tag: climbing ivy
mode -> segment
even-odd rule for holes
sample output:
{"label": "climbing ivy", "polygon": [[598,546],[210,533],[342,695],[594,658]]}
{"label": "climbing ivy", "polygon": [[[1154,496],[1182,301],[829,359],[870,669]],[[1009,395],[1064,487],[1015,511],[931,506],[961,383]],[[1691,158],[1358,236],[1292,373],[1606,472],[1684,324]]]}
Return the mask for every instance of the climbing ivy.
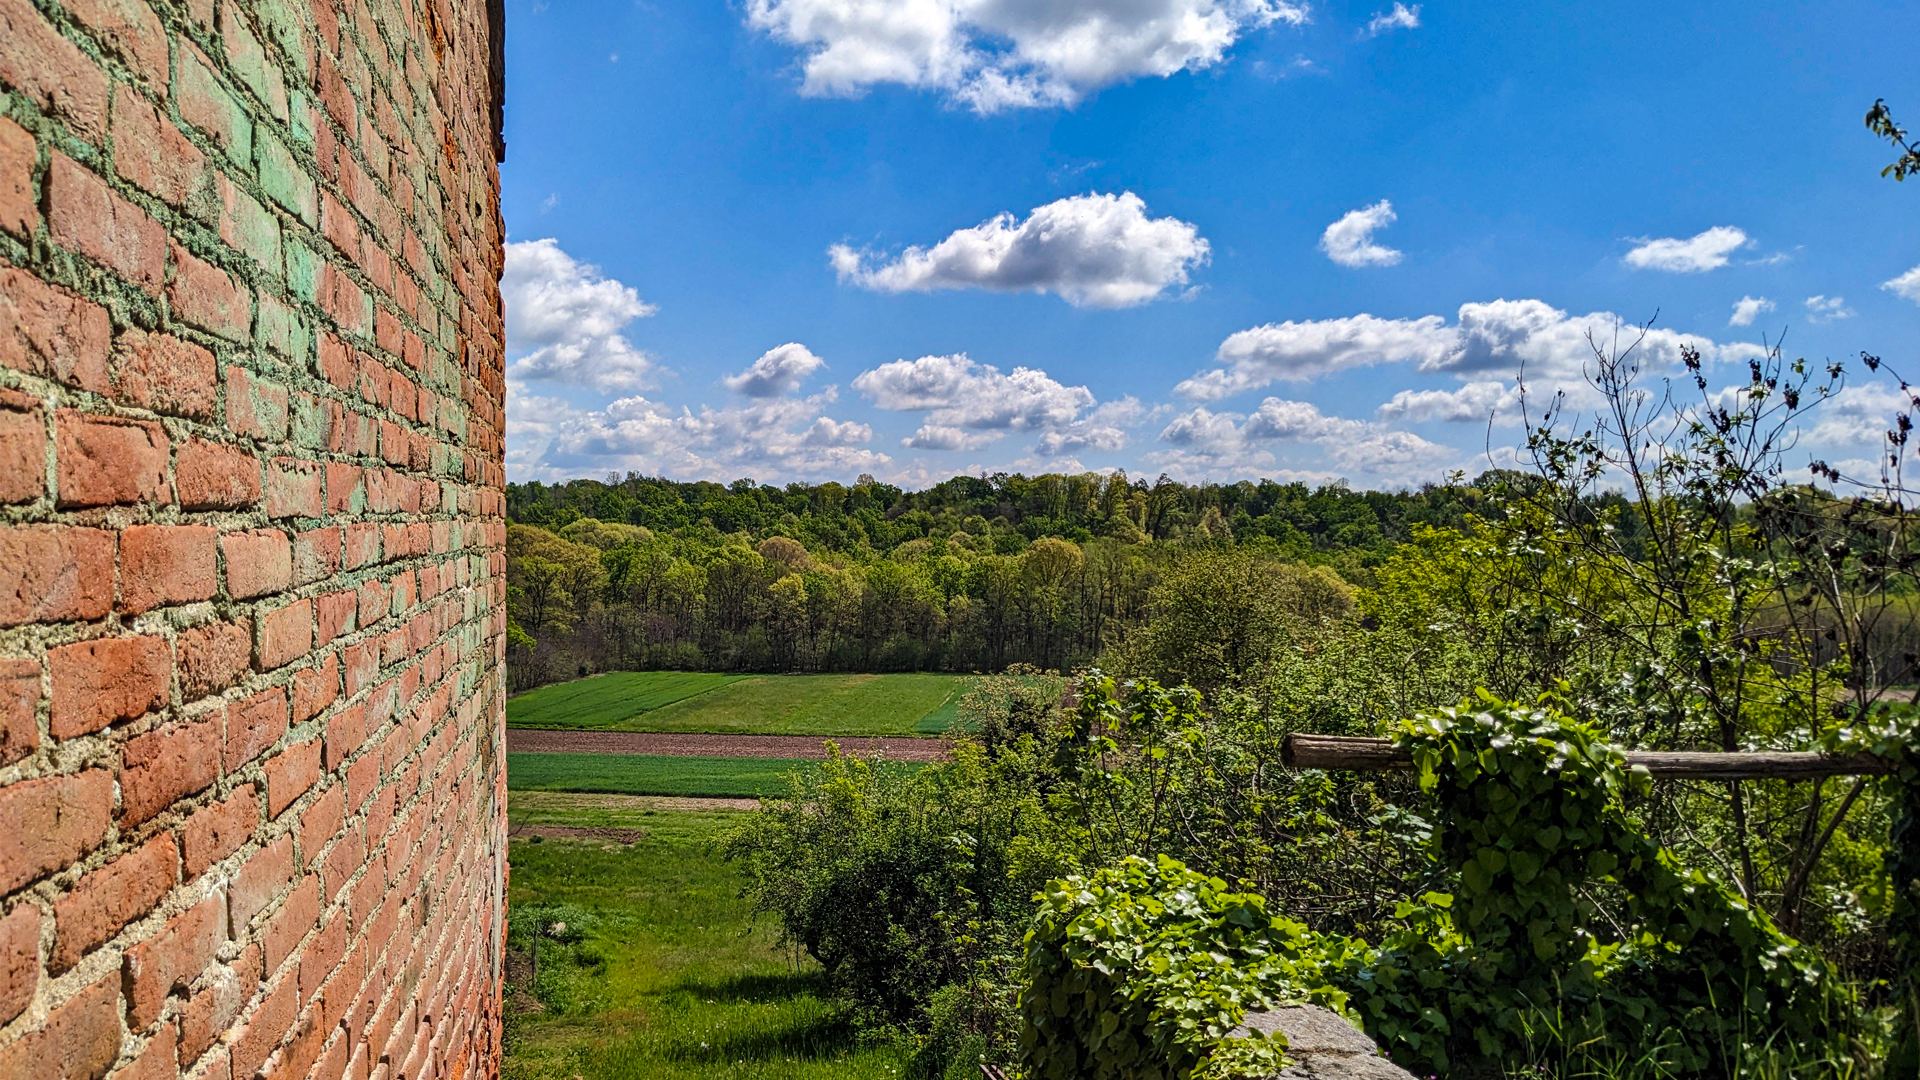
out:
{"label": "climbing ivy", "polygon": [[1760,1040],[1804,1058],[1820,1058],[1844,1045],[1845,1019],[1834,1000],[1835,978],[1820,956],[1785,934],[1729,886],[1703,871],[1685,869],[1641,829],[1625,804],[1650,781],[1592,728],[1544,704],[1528,708],[1483,697],[1476,708],[1444,709],[1406,723],[1396,741],[1413,755],[1422,786],[1437,802],[1433,848],[1454,891],[1403,908],[1405,923],[1368,956],[1337,975],[1370,1033],[1404,1063],[1442,1069],[1457,1061],[1504,1061],[1525,1052],[1536,1018],[1549,1017],[1565,1045],[1601,1040],[1630,1054],[1659,1039],[1659,1053],[1673,1074],[1716,1075],[1737,1070],[1742,1048]]}
{"label": "climbing ivy", "polygon": [[[1311,931],[1175,861],[1130,859],[1117,868],[1053,883],[1026,938],[1023,1060],[1036,1080],[1186,1078],[1275,1063],[1276,1044],[1230,1034],[1249,1008],[1285,1001],[1311,1001],[1348,1012],[1398,1061],[1423,1073],[1474,1072],[1536,1057],[1543,1025],[1559,1046],[1602,1045],[1626,1058],[1659,1061],[1666,1076],[1729,1076],[1742,1072],[1755,1048],[1793,1062],[1834,1061],[1845,1055],[1850,1022],[1838,982],[1825,962],[1713,875],[1685,868],[1641,829],[1627,805],[1650,781],[1590,727],[1552,707],[1509,704],[1484,696],[1470,707],[1441,710],[1405,724],[1396,739],[1413,757],[1423,790],[1434,800],[1435,889],[1396,910],[1398,926],[1378,944]],[[1909,922],[1920,927],[1920,860],[1904,878]]]}
{"label": "climbing ivy", "polygon": [[1339,1007],[1346,996],[1323,977],[1323,968],[1341,958],[1302,924],[1269,914],[1259,895],[1230,892],[1226,882],[1194,872],[1163,855],[1155,863],[1131,856],[1116,867],[1054,883],[1039,896],[1040,909],[1027,938],[1023,972],[1021,1053],[1027,1076],[1040,1080],[1174,1080],[1178,1078],[1270,1075],[1278,1070],[1285,1040],[1254,1033],[1231,1035],[1249,1010],[1284,1001],[1309,1001]]}

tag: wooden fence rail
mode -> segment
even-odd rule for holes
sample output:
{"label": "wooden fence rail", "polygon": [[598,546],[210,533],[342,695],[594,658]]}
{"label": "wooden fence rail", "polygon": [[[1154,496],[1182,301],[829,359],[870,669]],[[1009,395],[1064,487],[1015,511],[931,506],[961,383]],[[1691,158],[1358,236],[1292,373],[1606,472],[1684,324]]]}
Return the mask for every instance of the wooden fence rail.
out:
{"label": "wooden fence rail", "polygon": [[[1643,766],[1656,778],[1718,780],[1771,779],[1804,780],[1836,776],[1885,774],[1893,769],[1888,761],[1870,754],[1833,754],[1817,752],[1672,752],[1632,751],[1625,754],[1628,764]],[[1334,770],[1376,771],[1413,768],[1412,756],[1385,739],[1292,733],[1285,738],[1281,757],[1288,767]]]}

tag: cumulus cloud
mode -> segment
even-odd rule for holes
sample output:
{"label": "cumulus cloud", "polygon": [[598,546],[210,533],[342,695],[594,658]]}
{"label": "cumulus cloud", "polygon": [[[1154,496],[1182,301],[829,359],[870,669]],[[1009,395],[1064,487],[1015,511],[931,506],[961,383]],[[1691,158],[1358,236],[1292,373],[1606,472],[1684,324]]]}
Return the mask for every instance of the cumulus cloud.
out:
{"label": "cumulus cloud", "polygon": [[1377,13],[1370,19],[1367,28],[1368,36],[1376,37],[1396,29],[1416,29],[1421,25],[1419,19],[1420,5],[1416,4],[1411,7],[1397,1],[1390,10]]}
{"label": "cumulus cloud", "polygon": [[1290,321],[1243,330],[1226,338],[1216,353],[1223,366],[1182,381],[1175,390],[1187,398],[1214,400],[1281,381],[1305,381],[1335,372],[1384,363],[1413,363],[1419,372],[1453,374],[1464,379],[1489,371],[1511,372],[1524,367],[1530,378],[1575,381],[1592,355],[1589,334],[1606,343],[1618,332],[1622,348],[1638,339],[1637,355],[1656,368],[1677,362],[1681,347],[1691,345],[1711,360],[1750,354],[1752,345],[1722,346],[1702,337],[1656,328],[1641,336],[1639,330],[1610,312],[1573,316],[1538,300],[1503,300],[1462,305],[1452,326],[1441,316],[1388,320],[1365,314],[1326,320]]}
{"label": "cumulus cloud", "polygon": [[1914,268],[1882,284],[1881,288],[1892,292],[1899,296],[1920,305],[1920,265],[1916,265]]}
{"label": "cumulus cloud", "polygon": [[[1408,432],[1360,420],[1325,415],[1313,403],[1269,397],[1251,414],[1215,412],[1202,405],[1174,417],[1160,433],[1160,441],[1171,448],[1149,458],[1183,476],[1257,472],[1280,479],[1328,479],[1351,473],[1379,483],[1401,483],[1439,475],[1455,458],[1453,451]],[[1283,443],[1301,448],[1282,458],[1275,449]]]}
{"label": "cumulus cloud", "polygon": [[745,370],[736,375],[724,377],[722,381],[730,389],[744,396],[757,398],[776,397],[793,393],[808,376],[824,366],[824,361],[800,343],[789,342],[766,351]]}
{"label": "cumulus cloud", "polygon": [[1811,428],[1806,435],[1806,441],[1814,446],[1857,445],[1878,444],[1892,427],[1894,415],[1911,405],[1907,395],[1894,386],[1884,383],[1864,383],[1846,387],[1818,405]]}
{"label": "cumulus cloud", "polygon": [[1219,64],[1234,43],[1248,33],[1277,22],[1298,25],[1308,22],[1308,7],[1285,0],[1084,0],[1071,4],[979,0],[747,0],[747,24],[803,52],[803,94],[854,97],[879,84],[892,84],[932,91],[984,114],[1008,109],[1072,105],[1099,88],[1139,76],[1166,76]]}
{"label": "cumulus cloud", "polygon": [[1065,386],[1041,370],[1017,366],[1010,374],[972,360],[963,353],[888,362],[857,376],[851,384],[881,410],[926,412],[925,423],[902,443],[913,448],[936,450],[978,449],[1014,431],[1036,433],[1040,452],[1053,456],[1083,449],[1117,450],[1126,444],[1125,428],[1145,416],[1145,409],[1130,397],[1096,407],[1094,394],[1085,386]]}
{"label": "cumulus cloud", "polygon": [[838,243],[829,249],[829,260],[842,281],[888,293],[974,288],[1000,292],[1054,293],[1076,306],[1119,308],[1142,304],[1187,284],[1190,271],[1207,262],[1211,249],[1194,225],[1172,217],[1148,218],[1144,201],[1130,191],[1117,195],[1096,193],[1065,198],[1034,209],[1024,221],[1004,212],[979,225],[957,231],[930,248],[909,247],[891,260]]}
{"label": "cumulus cloud", "polygon": [[1519,385],[1490,381],[1473,381],[1454,389],[1400,390],[1378,408],[1376,415],[1383,421],[1394,420],[1417,422],[1437,421],[1450,422],[1482,422],[1513,417],[1520,401]]}
{"label": "cumulus cloud", "polygon": [[1319,248],[1335,263],[1348,267],[1389,266],[1398,263],[1402,257],[1401,251],[1373,242],[1372,233],[1396,221],[1397,217],[1389,201],[1384,199],[1377,203],[1348,213],[1324,229]]}
{"label": "cumulus cloud", "polygon": [[1728,326],[1750,326],[1759,314],[1775,310],[1775,304],[1770,300],[1763,297],[1744,296],[1733,305],[1733,311],[1728,322]]}
{"label": "cumulus cloud", "polygon": [[1717,226],[1685,239],[1667,238],[1643,239],[1625,255],[1624,261],[1629,267],[1676,273],[1706,272],[1726,266],[1732,253],[1754,243],[1742,229],[1728,226]]}
{"label": "cumulus cloud", "polygon": [[1807,298],[1804,303],[1809,323],[1816,323],[1836,321],[1852,318],[1857,313],[1846,304],[1843,297],[1835,296],[1814,295]]}
{"label": "cumulus cloud", "polygon": [[602,275],[598,267],[578,261],[559,248],[556,240],[550,238],[506,244],[502,287],[509,357],[518,354],[508,368],[509,378],[570,383],[610,393],[635,390],[649,385],[656,366],[650,357],[633,346],[620,332],[631,321],[652,315],[657,309],[641,300],[635,289]]}
{"label": "cumulus cloud", "polygon": [[865,423],[836,420],[820,412],[833,400],[830,393],[803,399],[784,397],[729,408],[676,409],[638,395],[620,398],[597,410],[580,409],[558,399],[532,397],[510,383],[508,397],[508,467],[515,479],[560,479],[619,470],[681,477],[725,480],[747,475],[772,480],[806,477],[841,477],[890,465],[891,457],[866,448],[873,435]]}

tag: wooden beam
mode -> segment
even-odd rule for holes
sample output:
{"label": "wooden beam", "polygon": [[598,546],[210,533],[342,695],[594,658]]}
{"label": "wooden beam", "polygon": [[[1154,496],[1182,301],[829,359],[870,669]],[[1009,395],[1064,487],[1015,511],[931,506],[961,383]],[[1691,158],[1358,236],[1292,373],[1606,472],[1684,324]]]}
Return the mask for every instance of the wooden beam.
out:
{"label": "wooden beam", "polygon": [[[1656,778],[1719,780],[1762,779],[1806,780],[1832,776],[1885,774],[1893,770],[1890,762],[1870,754],[1841,755],[1816,752],[1671,752],[1631,751],[1626,754],[1628,765],[1642,765]],[[1388,739],[1331,736],[1296,733],[1286,736],[1281,757],[1288,767],[1334,770],[1374,771],[1413,768],[1411,753],[1396,748]]]}

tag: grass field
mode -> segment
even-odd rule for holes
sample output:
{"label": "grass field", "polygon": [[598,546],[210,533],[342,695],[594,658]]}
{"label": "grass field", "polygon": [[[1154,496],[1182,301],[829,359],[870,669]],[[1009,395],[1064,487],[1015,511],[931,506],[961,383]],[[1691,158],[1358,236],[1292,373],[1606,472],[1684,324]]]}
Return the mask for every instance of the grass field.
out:
{"label": "grass field", "polygon": [[642,713],[739,681],[743,676],[692,672],[615,672],[540,688],[511,698],[507,707],[509,725],[554,728],[605,728]]}
{"label": "grass field", "polygon": [[508,724],[520,727],[671,732],[825,735],[892,735],[939,734],[957,718],[957,704],[972,676],[931,674],[779,675],[735,676],[676,672],[612,673],[534,690],[508,701]]}
{"label": "grass field", "polygon": [[786,792],[786,775],[796,769],[810,768],[815,763],[800,759],[570,753],[509,753],[508,758],[509,786],[512,790],[590,792],[650,795],[749,797]]}
{"label": "grass field", "polygon": [[820,992],[819,969],[776,946],[773,926],[749,919],[735,872],[713,854],[714,843],[739,812],[622,812],[617,800],[514,793],[509,813],[517,823],[638,827],[645,837],[630,846],[568,840],[511,841],[511,906],[521,920],[544,909],[573,920],[577,942],[542,946],[538,979],[532,977],[524,944],[509,956],[509,1017],[503,1080],[787,1080],[897,1080],[906,1057],[897,1045],[863,1045]]}

